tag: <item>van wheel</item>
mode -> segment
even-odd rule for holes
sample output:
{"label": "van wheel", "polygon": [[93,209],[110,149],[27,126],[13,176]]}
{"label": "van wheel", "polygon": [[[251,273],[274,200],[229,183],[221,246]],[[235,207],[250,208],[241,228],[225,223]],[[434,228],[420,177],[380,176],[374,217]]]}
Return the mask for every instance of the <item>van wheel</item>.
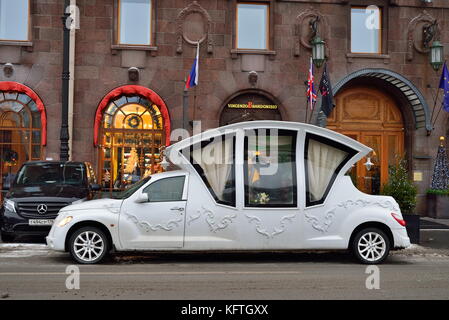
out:
{"label": "van wheel", "polygon": [[79,229],[74,232],[71,236],[69,241],[70,249],[70,253],[73,259],[77,262],[81,264],[94,264],[99,263],[104,260],[109,251],[109,245],[108,239],[103,231],[95,227],[91,227],[87,226]]}
{"label": "van wheel", "polygon": [[1,233],[1,241],[5,243],[8,242],[13,242],[15,238],[13,235],[6,234],[2,232]]}
{"label": "van wheel", "polygon": [[352,251],[355,256],[361,263],[366,264],[378,264],[383,262],[387,257],[389,253],[390,247],[390,241],[388,237],[382,230],[375,228],[368,228],[360,231],[357,234],[354,238],[352,244]]}

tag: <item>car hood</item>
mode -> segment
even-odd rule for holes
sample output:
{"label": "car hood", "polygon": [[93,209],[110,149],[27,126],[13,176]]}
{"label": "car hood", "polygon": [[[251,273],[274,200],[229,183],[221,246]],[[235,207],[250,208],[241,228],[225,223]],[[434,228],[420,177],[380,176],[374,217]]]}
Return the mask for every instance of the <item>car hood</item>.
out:
{"label": "car hood", "polygon": [[59,212],[61,213],[69,211],[91,210],[96,209],[105,209],[113,213],[118,213],[120,209],[123,200],[117,199],[99,199],[95,200],[85,201],[79,203],[73,204],[65,207]]}
{"label": "car hood", "polygon": [[45,197],[65,198],[80,199],[87,197],[88,193],[87,188],[81,186],[65,185],[47,184],[49,185],[31,186],[27,186],[21,187],[15,186],[9,191],[8,198],[16,198]]}

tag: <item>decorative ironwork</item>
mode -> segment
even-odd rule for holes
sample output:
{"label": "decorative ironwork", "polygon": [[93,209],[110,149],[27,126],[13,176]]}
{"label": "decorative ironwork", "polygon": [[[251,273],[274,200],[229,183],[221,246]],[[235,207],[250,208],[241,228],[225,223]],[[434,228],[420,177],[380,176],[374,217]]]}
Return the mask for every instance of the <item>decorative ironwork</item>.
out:
{"label": "decorative ironwork", "polygon": [[[436,19],[425,10],[410,21],[408,26],[407,37],[407,60],[411,61],[414,56],[414,50],[415,50],[421,53],[428,53],[430,49],[430,45],[433,39],[437,41],[440,33],[440,27]],[[418,41],[416,38],[417,29],[418,31],[420,25],[422,29],[422,40]]]}
{"label": "decorative ironwork", "polygon": [[[330,35],[330,29],[329,24],[325,16],[322,15],[319,11],[314,8],[309,8],[299,14],[296,18],[297,22],[295,30],[295,35],[297,36],[297,40],[295,44],[294,55],[299,57],[301,53],[301,46],[307,49],[312,50],[312,41],[316,35],[320,34],[324,41],[328,42]],[[330,58],[330,50],[329,46],[326,46],[326,56]]]}

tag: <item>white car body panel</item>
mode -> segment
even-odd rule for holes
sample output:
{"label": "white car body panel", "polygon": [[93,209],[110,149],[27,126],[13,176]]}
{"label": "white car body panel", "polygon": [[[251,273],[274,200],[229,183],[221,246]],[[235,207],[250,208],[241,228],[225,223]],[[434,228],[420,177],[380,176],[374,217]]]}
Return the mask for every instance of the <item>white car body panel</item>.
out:
{"label": "white car body panel", "polygon": [[[410,243],[405,229],[391,215],[392,211],[401,217],[400,210],[393,197],[368,195],[361,192],[354,187],[349,177],[344,175],[350,167],[365,156],[371,149],[350,138],[330,130],[300,123],[273,121],[254,121],[243,123],[239,123],[207,131],[179,142],[167,148],[167,157],[182,169],[153,175],[151,179],[131,196],[123,200],[102,199],[69,206],[62,210],[47,239],[48,246],[56,250],[63,250],[68,232],[72,226],[84,221],[96,221],[109,229],[115,249],[119,251],[134,250],[183,250],[192,251],[215,250],[273,250],[296,249],[347,249],[351,235],[359,225],[369,222],[378,222],[387,226],[392,232],[395,247],[408,247]],[[296,151],[297,189],[297,208],[245,208],[244,201],[243,166],[237,164],[243,163],[243,151],[244,129],[272,128],[298,131]],[[221,135],[226,132],[235,134],[236,140],[236,203],[235,207],[219,204],[215,200],[197,172],[187,159],[179,154],[180,150],[206,139]],[[308,207],[305,206],[304,140],[307,132],[326,137],[354,149],[356,153],[340,170],[323,204]],[[182,201],[158,203],[136,203],[137,200],[146,186],[161,179],[178,176],[186,176]],[[73,220],[62,228],[57,225],[67,215],[73,216]],[[184,206],[182,211],[172,211],[171,208]]]}

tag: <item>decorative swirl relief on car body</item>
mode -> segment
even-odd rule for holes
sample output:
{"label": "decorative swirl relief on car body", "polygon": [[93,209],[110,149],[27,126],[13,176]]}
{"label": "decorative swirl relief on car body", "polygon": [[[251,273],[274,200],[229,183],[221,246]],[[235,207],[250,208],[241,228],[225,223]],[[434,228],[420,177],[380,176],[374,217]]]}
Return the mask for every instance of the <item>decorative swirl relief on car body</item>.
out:
{"label": "decorative swirl relief on car body", "polygon": [[181,216],[179,219],[174,219],[170,220],[163,224],[159,224],[153,225],[151,223],[144,221],[139,221],[137,217],[128,213],[125,213],[127,216],[129,220],[130,220],[145,231],[147,232],[154,231],[162,230],[166,231],[170,231],[177,227],[179,227],[179,222],[180,224],[183,220]]}
{"label": "decorative swirl relief on car body", "polygon": [[187,225],[190,225],[190,223],[200,218],[201,216],[201,212],[198,209],[198,212],[200,212],[198,215],[192,215],[188,217]]}
{"label": "decorative swirl relief on car body", "polygon": [[327,232],[329,228],[333,221],[333,217],[335,216],[335,209],[334,209],[327,212],[324,218],[324,220],[322,224],[320,224],[319,220],[316,216],[305,213],[305,217],[307,221],[307,222],[311,223],[312,227],[317,230],[321,232]]}
{"label": "decorative swirl relief on car body", "polygon": [[221,220],[217,221],[214,212],[207,208],[203,206],[201,207],[202,208],[197,210],[198,215],[189,215],[187,224],[190,225],[193,221],[197,220],[203,215],[205,215],[206,219],[205,220],[209,227],[210,231],[215,233],[219,230],[220,230],[224,229],[230,225],[237,216],[237,214],[227,215],[221,218]]}
{"label": "decorative swirl relief on car body", "polygon": [[292,222],[292,221],[296,216],[296,214],[293,214],[282,217],[279,222],[281,226],[277,227],[274,227],[272,232],[270,232],[262,225],[262,221],[259,217],[246,214],[245,215],[248,219],[249,223],[255,222],[256,230],[256,231],[262,235],[266,236],[268,239],[272,238],[277,235],[283,233],[286,229],[286,221]]}
{"label": "decorative swirl relief on car body", "polygon": [[399,211],[397,204],[390,200],[368,201],[370,200],[363,199],[359,199],[355,201],[351,200],[344,201],[337,205],[337,207],[342,207],[346,209],[348,209],[348,207],[355,206],[359,207],[374,206],[378,206],[383,208],[387,208],[391,210]]}
{"label": "decorative swirl relief on car body", "polygon": [[399,212],[399,208],[397,204],[390,200],[371,201],[364,199],[360,199],[356,200],[347,200],[338,204],[333,208],[327,211],[323,219],[323,221],[321,224],[318,217],[305,213],[305,217],[307,222],[311,224],[313,228],[321,232],[327,232],[332,223],[334,218],[336,214],[336,210],[340,208],[347,209],[351,207],[356,207],[363,208],[369,206],[376,206],[395,211]]}
{"label": "decorative swirl relief on car body", "polygon": [[110,212],[116,214],[118,214],[120,211],[120,207],[115,206],[117,205],[111,204],[107,205],[106,203],[106,205],[102,206]]}

